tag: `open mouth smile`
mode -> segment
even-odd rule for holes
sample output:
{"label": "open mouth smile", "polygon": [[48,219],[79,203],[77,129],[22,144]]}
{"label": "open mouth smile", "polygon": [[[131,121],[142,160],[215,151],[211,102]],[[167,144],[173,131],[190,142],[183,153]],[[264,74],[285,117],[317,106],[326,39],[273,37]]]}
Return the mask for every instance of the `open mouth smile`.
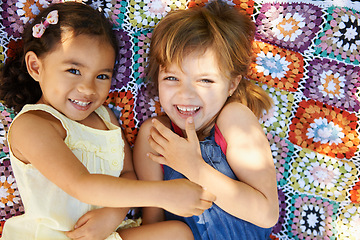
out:
{"label": "open mouth smile", "polygon": [[78,101],[78,100],[69,99],[71,102],[82,107],[84,107],[88,106],[91,102]]}
{"label": "open mouth smile", "polygon": [[176,107],[178,111],[182,114],[186,115],[190,115],[189,116],[194,114],[201,108],[198,106],[179,106],[177,105]]}

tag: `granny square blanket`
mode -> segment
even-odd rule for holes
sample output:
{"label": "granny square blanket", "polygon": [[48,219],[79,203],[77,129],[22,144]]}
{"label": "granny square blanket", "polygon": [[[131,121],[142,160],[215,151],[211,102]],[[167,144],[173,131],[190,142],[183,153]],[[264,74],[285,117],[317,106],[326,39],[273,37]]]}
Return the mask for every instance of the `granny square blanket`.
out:
{"label": "granny square blanket", "polygon": [[[226,0],[235,7],[245,9],[256,24],[257,29],[254,49],[256,57],[250,68],[247,78],[259,85],[272,97],[275,105],[260,121],[270,144],[277,173],[280,213],[279,221],[272,229],[271,239],[360,239],[360,150],[359,125],[360,113],[360,2],[351,0]],[[116,33],[120,46],[120,59],[116,65],[115,73],[106,103],[116,114],[130,144],[133,145],[140,125],[148,118],[163,113],[160,104],[153,88],[144,82],[144,72],[153,28],[169,11],[206,5],[207,0],[131,0],[127,1],[115,0],[85,0],[83,2],[103,11],[113,20]],[[39,10],[56,1],[46,0],[1,0],[0,5],[0,65],[13,55],[20,43],[20,37],[25,23],[33,18]],[[3,105],[0,99],[0,213],[1,219],[0,232],[7,219],[23,213],[23,207],[10,164],[6,133],[15,115],[13,110]]]}

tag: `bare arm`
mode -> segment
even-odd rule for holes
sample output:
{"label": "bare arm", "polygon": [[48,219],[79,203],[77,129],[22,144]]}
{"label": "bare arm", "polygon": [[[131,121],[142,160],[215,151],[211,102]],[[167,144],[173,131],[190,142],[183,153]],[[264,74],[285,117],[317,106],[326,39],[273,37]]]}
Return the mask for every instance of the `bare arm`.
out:
{"label": "bare arm", "polygon": [[240,181],[237,181],[230,178],[216,170],[206,163],[202,158],[198,141],[193,124],[187,124],[187,131],[188,139],[180,139],[168,129],[157,122],[154,125],[157,130],[152,132],[153,141],[152,145],[157,152],[165,157],[151,155],[152,159],[169,165],[186,176],[191,180],[197,183],[216,195],[217,199],[215,203],[225,211],[235,216],[253,223],[262,227],[270,227],[274,225],[278,218],[278,205],[275,170],[268,142],[256,118],[249,109],[238,103],[233,103],[226,106],[220,114],[217,121],[218,125],[228,144],[227,153],[227,159],[230,166]]}
{"label": "bare arm", "polygon": [[[150,135],[150,130],[152,127],[151,119],[147,119],[141,126],[138,134],[136,140],[133,151],[133,156],[134,164],[137,176],[140,180],[161,181],[163,180],[163,173],[162,166],[156,162],[152,161],[147,157],[147,153],[153,151],[149,144],[148,139]],[[164,213],[163,209],[159,208],[149,207],[142,209],[142,220],[144,225],[146,224],[163,221],[165,220]]]}
{"label": "bare arm", "polygon": [[[141,181],[98,174],[90,174],[87,170],[66,145],[63,140],[64,139],[63,130],[58,120],[48,120],[52,117],[44,117],[43,114],[32,113],[24,113],[17,119],[13,123],[10,139],[12,148],[17,156],[26,163],[30,163],[36,168],[48,179],[70,195],[85,203],[109,207],[140,207],[145,206],[162,207],[172,212],[182,215],[189,215],[198,214],[211,205],[207,200],[211,200],[211,196],[205,194],[201,187],[194,184],[177,181]],[[186,202],[185,195],[186,191],[192,191],[192,198],[186,205],[181,202]]]}

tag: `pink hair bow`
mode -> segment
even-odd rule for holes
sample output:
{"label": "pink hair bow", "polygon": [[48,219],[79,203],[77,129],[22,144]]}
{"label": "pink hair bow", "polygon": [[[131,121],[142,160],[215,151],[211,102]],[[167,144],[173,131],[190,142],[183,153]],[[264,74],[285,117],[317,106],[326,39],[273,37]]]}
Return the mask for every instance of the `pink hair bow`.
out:
{"label": "pink hair bow", "polygon": [[33,29],[33,37],[37,38],[41,38],[41,37],[44,33],[47,27],[51,24],[57,24],[58,20],[58,11],[56,10],[54,10],[49,13],[44,21],[44,22],[34,25],[32,31]]}

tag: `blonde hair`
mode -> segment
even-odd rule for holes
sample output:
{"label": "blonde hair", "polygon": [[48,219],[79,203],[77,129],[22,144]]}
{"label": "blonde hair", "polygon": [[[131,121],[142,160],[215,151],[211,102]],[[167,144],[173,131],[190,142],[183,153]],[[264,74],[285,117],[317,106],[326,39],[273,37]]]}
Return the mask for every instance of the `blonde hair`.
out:
{"label": "blonde hair", "polygon": [[227,73],[230,73],[229,78],[231,80],[240,75],[242,78],[238,87],[226,103],[236,101],[242,103],[250,108],[258,118],[261,116],[264,110],[268,110],[272,104],[272,100],[264,90],[243,77],[247,75],[248,69],[253,57],[252,47],[255,29],[254,24],[246,13],[227,4],[221,1],[214,1],[203,7],[197,7],[184,10],[176,10],[171,12],[157,24],[152,34],[147,71],[147,78],[156,85],[160,66],[165,68],[174,62],[180,67],[183,58],[192,52],[203,53],[210,48],[215,51],[218,63],[221,70]]}

